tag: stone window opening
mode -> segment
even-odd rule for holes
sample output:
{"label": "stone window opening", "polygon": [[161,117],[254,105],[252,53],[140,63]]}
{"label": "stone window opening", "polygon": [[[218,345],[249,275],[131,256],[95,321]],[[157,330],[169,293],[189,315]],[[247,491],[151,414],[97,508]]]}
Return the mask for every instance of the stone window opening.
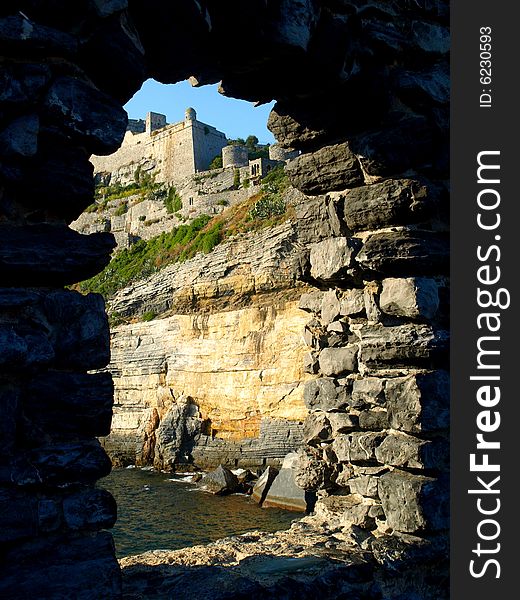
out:
{"label": "stone window opening", "polygon": [[[4,13],[24,35],[7,47],[4,65],[14,82],[28,82],[24,68],[29,59],[42,69],[30,72],[31,98],[22,100],[14,113],[42,115],[24,123],[23,154],[6,155],[23,177],[10,180],[2,192],[10,211],[2,222],[0,274],[9,318],[8,342],[16,343],[15,359],[7,353],[8,372],[1,366],[6,475],[1,499],[9,526],[2,529],[5,553],[0,575],[0,597],[87,597],[118,600],[122,597],[120,572],[108,530],[115,519],[114,502],[95,485],[111,468],[97,439],[105,435],[112,413],[113,389],[106,369],[110,352],[107,316],[102,299],[94,294],[84,296],[67,287],[96,275],[108,263],[114,247],[110,234],[78,235],[67,226],[93,201],[88,153],[111,153],[120,145],[127,121],[122,105],[150,74],[170,84],[196,71],[196,85],[220,80],[223,93],[257,103],[277,99],[270,125],[287,132],[286,146],[303,152],[291,164],[290,182],[314,206],[324,194],[347,192],[356,202],[345,202],[340,215],[321,223],[319,238],[305,241],[300,265],[313,296],[300,299],[313,322],[309,346],[307,402],[310,408],[303,474],[306,484],[320,490],[320,513],[350,519],[366,544],[356,547],[356,555],[373,577],[374,598],[382,598],[378,583],[392,572],[395,531],[413,540],[401,553],[414,572],[441,573],[430,586],[410,593],[416,597],[445,599],[441,542],[432,545],[432,552],[414,554],[413,537],[443,542],[447,529],[444,453],[447,427],[444,311],[438,310],[440,285],[447,289],[446,231],[421,225],[434,217],[407,204],[408,198],[428,198],[436,209],[445,202],[444,109],[442,93],[430,100],[427,86],[416,96],[405,87],[403,73],[433,74],[431,57],[426,50],[385,48],[386,39],[360,27],[361,43],[350,44],[346,63],[344,44],[321,48],[335,3],[286,1],[279,13],[258,11],[252,26],[261,38],[238,68],[223,45],[235,28],[224,3],[209,3],[204,15],[195,1],[190,13],[178,12],[178,3],[157,2],[168,18],[158,19],[137,3],[105,3],[110,12],[101,19],[76,7],[63,18],[55,11],[28,13],[38,28],[36,42],[9,3]],[[442,79],[444,16],[409,3],[393,24],[403,38],[412,27],[434,27],[435,76]],[[367,597],[366,579],[361,588],[349,578],[341,594]],[[342,347],[341,338],[351,320],[356,326],[356,338]],[[365,76],[348,78],[343,65],[358,63]],[[113,61],[99,60],[112,42],[118,49]],[[204,54],[209,47],[221,51],[223,66]],[[435,403],[426,423],[420,408],[431,399]],[[345,231],[370,231],[366,239],[345,237]],[[96,34],[80,40],[77,34],[85,23]],[[247,22],[247,2],[232,7]],[[274,57],[262,50],[275,42],[282,50]],[[64,28],[70,22],[70,36],[45,37]],[[360,407],[352,419],[345,406],[352,400]],[[361,376],[358,360],[367,360],[369,377]],[[327,98],[316,85],[327,73]],[[385,75],[384,90],[367,84]],[[368,283],[361,294],[348,278]],[[41,327],[27,335],[32,323],[45,323],[50,335]],[[380,374],[396,365],[406,365],[388,377]],[[9,246],[19,248],[13,268]],[[340,13],[334,34],[347,22]],[[330,566],[325,558],[318,568],[322,575]],[[306,529],[294,528],[303,543]],[[434,180],[431,186],[420,177],[425,173]],[[49,420],[45,402],[55,411]],[[271,70],[291,77],[271,77]],[[72,48],[84,43],[80,56]],[[294,576],[294,591],[303,584]],[[375,526],[382,535],[372,540]],[[335,341],[322,348],[322,339]],[[335,209],[330,202],[322,214]],[[425,554],[434,562],[423,564]],[[370,541],[378,546],[372,555]]]}

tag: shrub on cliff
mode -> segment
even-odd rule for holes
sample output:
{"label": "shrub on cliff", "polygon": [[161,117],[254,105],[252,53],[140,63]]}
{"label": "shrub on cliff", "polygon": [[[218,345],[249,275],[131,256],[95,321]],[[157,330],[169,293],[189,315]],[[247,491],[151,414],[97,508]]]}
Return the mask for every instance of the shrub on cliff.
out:
{"label": "shrub on cliff", "polygon": [[182,209],[182,200],[177,192],[175,187],[171,186],[168,190],[167,195],[163,199],[164,204],[167,211],[170,214],[176,213]]}
{"label": "shrub on cliff", "polygon": [[209,166],[209,170],[219,169],[223,167],[223,163],[222,156],[218,155],[214,157]]}
{"label": "shrub on cliff", "polygon": [[214,223],[208,227],[211,218],[207,215],[201,215],[190,223],[181,225],[169,232],[165,232],[147,241],[140,240],[129,248],[125,248],[116,254],[106,268],[96,276],[79,284],[79,289],[84,292],[97,292],[107,298],[133,281],[151,274],[167,264],[174,262],[186,260],[199,252],[209,253],[222,239],[222,223]]}

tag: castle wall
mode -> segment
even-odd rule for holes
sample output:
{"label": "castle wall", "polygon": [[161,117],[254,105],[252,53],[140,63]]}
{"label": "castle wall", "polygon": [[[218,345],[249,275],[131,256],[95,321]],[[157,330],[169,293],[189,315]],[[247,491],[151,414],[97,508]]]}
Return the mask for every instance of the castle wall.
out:
{"label": "castle wall", "polygon": [[208,169],[211,162],[218,154],[219,157],[223,149],[227,144],[226,136],[215,128],[198,121],[191,121],[192,125],[192,130],[194,150],[195,171],[204,171]]}
{"label": "castle wall", "polygon": [[220,154],[222,149],[227,143],[225,135],[213,127],[197,121],[187,120],[150,132],[138,133],[126,132],[123,144],[119,150],[108,156],[92,156],[91,159],[96,173],[104,172],[113,174],[111,183],[119,182],[124,184],[129,183],[139,164],[145,170],[153,171],[157,182],[176,182],[198,171],[205,171],[215,156]]}

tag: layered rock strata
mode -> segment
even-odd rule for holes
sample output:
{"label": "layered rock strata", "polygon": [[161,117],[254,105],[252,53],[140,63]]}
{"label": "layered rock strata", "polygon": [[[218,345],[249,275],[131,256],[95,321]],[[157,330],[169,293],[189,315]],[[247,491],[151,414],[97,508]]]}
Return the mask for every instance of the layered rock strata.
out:
{"label": "layered rock strata", "polygon": [[[277,100],[269,121],[281,147],[303,151],[288,168],[294,186],[308,195],[325,194],[330,235],[310,241],[302,277],[319,292],[305,303],[312,316],[305,336],[310,349],[305,368],[318,376],[305,395],[311,414],[306,426],[307,449],[302,459],[300,485],[320,492],[316,513],[365,538],[369,561],[381,559],[382,586],[348,591],[368,598],[446,598],[446,542],[447,538],[446,465],[446,282],[448,267],[444,183],[448,176],[448,3],[441,0],[420,2],[311,1],[251,2],[110,0],[58,1],[9,0],[0,7],[0,42],[3,56],[0,95],[0,272],[1,276],[0,383],[3,440],[0,487],[3,519],[0,594],[6,597],[121,598],[120,576],[110,535],[101,531],[112,523],[116,512],[110,500],[93,487],[111,465],[94,437],[106,433],[109,382],[87,374],[107,364],[108,326],[100,299],[67,292],[63,287],[89,276],[107,264],[113,244],[105,235],[75,235],[66,226],[94,201],[90,154],[109,154],[120,146],[127,122],[122,106],[149,76],[168,84],[190,77],[194,85],[218,82],[223,94],[258,102]],[[373,575],[360,569],[353,547],[340,546],[347,580],[362,583]],[[334,577],[319,579],[327,571],[322,564],[315,574],[322,597],[338,595]],[[390,574],[411,570],[418,575],[404,590],[392,585]],[[304,597],[289,575],[275,593]],[[236,32],[249,31],[248,52],[236,53]],[[32,388],[46,380],[44,399],[35,403]],[[286,564],[268,564],[261,575],[267,582],[269,569],[283,574]],[[426,576],[436,583],[435,592],[422,586]],[[147,575],[149,582],[162,580],[163,570]],[[295,539],[284,552],[297,553]],[[399,565],[384,557],[400,555]],[[138,594],[141,577],[131,583]]]}

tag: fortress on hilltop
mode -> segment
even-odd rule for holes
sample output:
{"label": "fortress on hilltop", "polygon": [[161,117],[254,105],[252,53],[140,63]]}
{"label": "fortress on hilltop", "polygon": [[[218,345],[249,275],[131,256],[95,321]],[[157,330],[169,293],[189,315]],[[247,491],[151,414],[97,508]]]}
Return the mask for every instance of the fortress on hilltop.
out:
{"label": "fortress on hilltop", "polygon": [[[118,248],[128,247],[138,239],[149,239],[200,215],[214,215],[257,194],[263,178],[276,166],[282,165],[296,154],[277,145],[256,145],[252,148],[230,142],[224,133],[198,120],[195,109],[187,108],[183,121],[168,125],[165,115],[149,111],[145,119],[130,119],[122,146],[110,156],[91,156],[96,182],[103,188],[109,188],[117,195],[105,203],[99,202],[97,209],[85,211],[71,226],[82,233],[105,231],[114,234]],[[137,184],[143,174],[151,175],[153,183],[164,184],[160,189],[131,197],[127,195],[117,197],[118,188]],[[166,206],[164,197],[172,191],[177,199],[176,208]],[[221,167],[211,164],[216,157],[221,157]]]}
{"label": "fortress on hilltop", "polygon": [[167,124],[165,116],[151,111],[144,120],[130,120],[121,148],[109,156],[92,156],[91,160],[97,173],[111,173],[111,182],[132,180],[138,164],[144,171],[153,171],[158,182],[176,182],[186,177],[207,169],[215,156],[219,155],[228,142],[226,135],[215,128],[198,120],[194,109],[188,107],[183,121],[173,124]]}
{"label": "fortress on hilltop", "polygon": [[149,111],[145,119],[130,119],[122,145],[116,152],[108,156],[100,156],[92,155],[91,159],[98,182],[109,184],[120,183],[124,185],[134,180],[136,169],[153,174],[156,182],[162,182],[177,185],[189,178],[207,171],[215,157],[221,156],[223,169],[240,168],[242,178],[247,177],[253,182],[262,177],[274,166],[291,158],[295,154],[281,148],[275,144],[269,147],[269,158],[257,158],[249,161],[247,147],[236,145],[230,145],[226,135],[212,126],[198,120],[196,111],[192,108],[186,108],[184,121],[168,125],[165,115]]}

